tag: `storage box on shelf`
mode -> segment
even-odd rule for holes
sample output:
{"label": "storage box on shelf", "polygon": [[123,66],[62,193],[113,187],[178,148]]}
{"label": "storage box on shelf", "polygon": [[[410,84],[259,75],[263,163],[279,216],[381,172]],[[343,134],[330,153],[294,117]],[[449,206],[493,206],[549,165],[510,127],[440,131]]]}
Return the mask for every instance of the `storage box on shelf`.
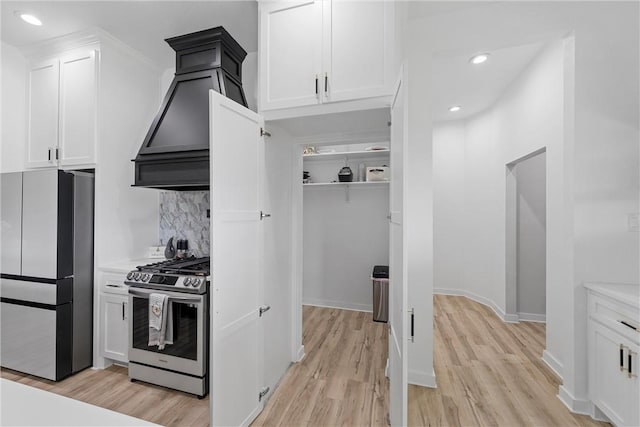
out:
{"label": "storage box on shelf", "polygon": [[585,284],[588,291],[588,355],[589,377],[589,396],[593,404],[617,426],[640,426],[640,411],[638,407],[640,400],[640,381],[638,377],[640,361],[640,294],[638,285],[610,284]]}
{"label": "storage box on shelf", "polygon": [[[393,22],[393,1],[373,1],[351,2],[324,0],[302,2],[276,1],[260,2],[259,7],[259,107],[261,111],[288,109],[347,101],[370,99],[369,108],[377,102],[389,105],[388,99],[374,99],[391,95],[393,81],[392,70]],[[295,116],[303,112],[299,110],[290,112],[289,116]],[[356,108],[366,109],[365,103]]]}

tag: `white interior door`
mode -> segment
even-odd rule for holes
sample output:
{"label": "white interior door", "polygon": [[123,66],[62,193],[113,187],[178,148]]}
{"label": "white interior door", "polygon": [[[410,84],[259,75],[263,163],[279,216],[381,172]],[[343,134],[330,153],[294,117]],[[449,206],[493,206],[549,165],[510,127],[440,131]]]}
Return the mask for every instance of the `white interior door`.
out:
{"label": "white interior door", "polygon": [[388,374],[390,382],[390,399],[389,410],[390,422],[392,426],[407,426],[407,405],[408,383],[407,344],[408,334],[407,329],[408,323],[407,280],[405,256],[404,215],[404,158],[406,151],[406,114],[404,82],[402,78],[398,82],[391,110],[391,134],[390,155],[391,169],[390,192],[390,260],[389,339],[389,365]]}
{"label": "white interior door", "polygon": [[211,426],[247,426],[263,409],[259,394],[264,384],[263,361],[263,326],[258,312],[263,299],[263,245],[261,217],[262,189],[264,170],[264,145],[260,132],[263,122],[259,115],[214,91],[210,91],[211,219],[211,350],[210,388],[211,394]]}

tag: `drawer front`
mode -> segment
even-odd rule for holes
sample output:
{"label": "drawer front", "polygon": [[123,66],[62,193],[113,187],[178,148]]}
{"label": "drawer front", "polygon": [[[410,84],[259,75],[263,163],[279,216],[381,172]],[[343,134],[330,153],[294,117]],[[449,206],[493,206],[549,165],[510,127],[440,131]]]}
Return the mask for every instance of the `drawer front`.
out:
{"label": "drawer front", "polygon": [[640,329],[634,330],[620,322],[623,321],[630,325],[637,327],[639,326],[638,311],[632,308],[614,301],[606,297],[589,293],[588,300],[588,304],[589,316],[594,320],[610,328],[614,331],[629,339],[636,344],[640,344]]}
{"label": "drawer front", "polygon": [[125,274],[103,273],[102,272],[100,281],[101,287],[101,291],[107,293],[113,294],[128,295],[128,286],[124,284],[126,276]]}
{"label": "drawer front", "polygon": [[4,299],[8,299],[50,305],[56,305],[69,302],[72,298],[72,288],[73,278],[62,279],[52,283],[48,283],[6,278],[0,278],[0,296]]}

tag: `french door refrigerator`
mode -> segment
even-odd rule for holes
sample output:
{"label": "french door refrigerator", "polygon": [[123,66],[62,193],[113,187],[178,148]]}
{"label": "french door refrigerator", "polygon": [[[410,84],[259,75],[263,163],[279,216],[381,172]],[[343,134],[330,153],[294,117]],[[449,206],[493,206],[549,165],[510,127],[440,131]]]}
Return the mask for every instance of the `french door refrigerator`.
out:
{"label": "french door refrigerator", "polygon": [[2,226],[0,264],[0,363],[3,367],[57,381],[92,365],[94,176],[92,172],[77,171],[39,170],[4,174],[0,176],[1,197],[0,218]]}

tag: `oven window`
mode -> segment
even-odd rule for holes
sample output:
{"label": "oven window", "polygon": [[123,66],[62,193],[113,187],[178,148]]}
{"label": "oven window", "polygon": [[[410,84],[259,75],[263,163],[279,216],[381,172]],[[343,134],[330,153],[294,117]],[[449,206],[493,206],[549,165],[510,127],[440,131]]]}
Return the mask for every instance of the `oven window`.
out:
{"label": "oven window", "polygon": [[158,346],[148,346],[149,333],[148,310],[148,299],[140,298],[133,298],[133,347],[142,350],[155,352],[182,358],[197,360],[197,342],[198,338],[197,315],[198,306],[196,305],[177,302],[171,302],[173,313],[173,344],[167,344],[163,350],[158,350]]}

